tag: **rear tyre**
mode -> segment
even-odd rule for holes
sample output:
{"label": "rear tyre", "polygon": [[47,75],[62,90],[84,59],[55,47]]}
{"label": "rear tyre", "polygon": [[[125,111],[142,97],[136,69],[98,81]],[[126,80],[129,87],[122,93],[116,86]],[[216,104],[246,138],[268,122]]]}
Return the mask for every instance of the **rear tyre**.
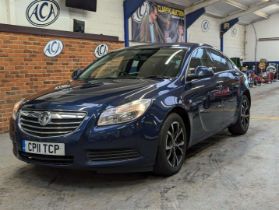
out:
{"label": "rear tyre", "polygon": [[186,129],[183,120],[177,113],[173,113],[168,116],[163,125],[160,134],[159,140],[159,144],[156,161],[154,168],[154,173],[158,175],[165,176],[170,176],[178,172],[181,168],[185,159],[187,140]]}
{"label": "rear tyre", "polygon": [[243,95],[241,100],[241,104],[238,118],[237,122],[233,125],[232,125],[228,128],[231,134],[234,135],[243,135],[248,132],[250,121],[250,102],[247,96],[245,95]]}

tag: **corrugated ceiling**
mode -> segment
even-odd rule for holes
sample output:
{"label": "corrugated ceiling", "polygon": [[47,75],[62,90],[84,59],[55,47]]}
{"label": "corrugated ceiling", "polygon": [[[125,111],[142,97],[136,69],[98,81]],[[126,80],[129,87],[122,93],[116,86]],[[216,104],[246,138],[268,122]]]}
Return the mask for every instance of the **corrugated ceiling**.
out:
{"label": "corrugated ceiling", "polygon": [[[221,19],[225,18],[233,14],[243,11],[245,11],[244,8],[249,9],[256,6],[257,4],[265,2],[269,2],[271,1],[275,3],[257,11],[246,14],[240,17],[240,24],[249,24],[258,21],[263,20],[273,14],[279,12],[279,0],[226,0],[222,0],[214,3],[206,7],[206,10],[208,14]],[[155,0],[157,1],[171,5],[177,5],[181,8],[186,8],[186,9],[194,5],[196,5],[200,3],[212,2],[212,0]]]}

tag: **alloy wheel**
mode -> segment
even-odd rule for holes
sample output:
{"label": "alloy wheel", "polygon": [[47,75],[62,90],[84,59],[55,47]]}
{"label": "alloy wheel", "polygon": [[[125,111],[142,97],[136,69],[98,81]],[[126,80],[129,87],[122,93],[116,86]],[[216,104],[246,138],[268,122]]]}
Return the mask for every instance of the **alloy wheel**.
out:
{"label": "alloy wheel", "polygon": [[247,130],[249,126],[250,118],[250,108],[248,100],[245,98],[244,98],[241,105],[241,124],[244,130]]}
{"label": "alloy wheel", "polygon": [[182,126],[181,126],[179,122],[175,121],[170,126],[167,133],[166,142],[166,154],[167,160],[170,166],[175,168],[175,167],[179,166],[182,161],[183,161],[183,157],[185,152],[184,150],[185,141],[185,137]]}

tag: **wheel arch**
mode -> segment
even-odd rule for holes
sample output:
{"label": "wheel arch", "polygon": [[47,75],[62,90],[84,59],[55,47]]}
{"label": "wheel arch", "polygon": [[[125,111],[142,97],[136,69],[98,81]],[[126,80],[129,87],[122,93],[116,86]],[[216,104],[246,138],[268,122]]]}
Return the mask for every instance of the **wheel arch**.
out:
{"label": "wheel arch", "polygon": [[191,133],[191,125],[189,115],[187,111],[181,107],[177,106],[170,110],[171,111],[167,114],[169,115],[173,113],[175,113],[179,115],[182,119],[184,123],[187,133],[187,148],[189,145]]}
{"label": "wheel arch", "polygon": [[250,103],[249,104],[251,107],[251,95],[249,90],[245,90],[243,93],[243,95],[247,96],[249,100]]}

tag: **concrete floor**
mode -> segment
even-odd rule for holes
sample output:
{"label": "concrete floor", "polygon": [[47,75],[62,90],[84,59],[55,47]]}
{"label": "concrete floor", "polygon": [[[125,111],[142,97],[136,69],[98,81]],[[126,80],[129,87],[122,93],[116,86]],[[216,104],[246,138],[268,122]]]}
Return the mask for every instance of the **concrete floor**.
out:
{"label": "concrete floor", "polygon": [[19,161],[12,155],[12,146],[7,134],[0,135],[0,210],[29,209],[55,209],[59,210],[66,209],[117,209],[121,210],[128,209],[235,209],[279,209],[279,82],[272,84],[252,89],[253,99],[251,127],[247,135],[240,137],[232,137],[225,131],[192,149],[180,173],[169,178],[156,177],[149,174],[134,174],[100,175],[84,171],[59,170],[32,166]]}

